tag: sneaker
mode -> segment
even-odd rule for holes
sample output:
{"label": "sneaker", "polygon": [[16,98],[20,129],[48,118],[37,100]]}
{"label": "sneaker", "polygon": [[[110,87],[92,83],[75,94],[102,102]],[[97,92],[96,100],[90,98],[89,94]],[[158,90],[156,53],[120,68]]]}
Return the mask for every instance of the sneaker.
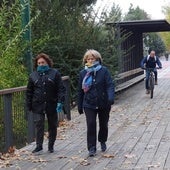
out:
{"label": "sneaker", "polygon": [[36,147],[32,152],[32,153],[36,153],[43,150],[43,148],[41,147]]}
{"label": "sneaker", "polygon": [[96,149],[92,148],[89,150],[89,157],[94,157],[96,154]]}
{"label": "sneaker", "polygon": [[146,90],[146,94],[149,94],[150,92],[147,88]]}
{"label": "sneaker", "polygon": [[101,151],[104,152],[106,151],[107,147],[105,142],[101,142]]}

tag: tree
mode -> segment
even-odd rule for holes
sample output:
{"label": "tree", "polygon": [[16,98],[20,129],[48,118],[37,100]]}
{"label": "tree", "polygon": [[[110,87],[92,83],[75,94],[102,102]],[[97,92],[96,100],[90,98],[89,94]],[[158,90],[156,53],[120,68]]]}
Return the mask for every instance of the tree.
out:
{"label": "tree", "polygon": [[[166,48],[166,50],[170,52],[170,36],[169,32],[163,32],[159,35],[161,35],[161,37],[163,40],[165,44]],[[167,21],[170,22],[170,6],[164,6],[163,9],[163,11],[165,15]]]}
{"label": "tree", "polygon": [[103,11],[100,20],[101,18],[100,22],[102,23],[111,22],[117,22],[122,20],[122,16],[121,7],[120,9],[119,5],[117,5],[114,3],[113,3],[110,11],[109,12],[107,11]]}
{"label": "tree", "polygon": [[9,1],[4,0],[2,4],[1,2],[0,15],[1,26],[0,29],[0,41],[1,39],[0,48],[0,59],[1,65],[0,78],[1,76],[0,83],[0,89],[15,87],[21,86],[25,85],[27,78],[27,72],[23,62],[22,54],[24,50],[24,46],[22,42],[22,37],[24,30],[21,29],[21,9],[20,2],[16,1],[10,5],[8,3]]}
{"label": "tree", "polygon": [[[61,5],[59,6],[68,10],[68,11],[72,11],[73,10],[78,6],[82,8],[82,7],[85,8],[91,5],[96,3],[97,0],[85,0],[87,1],[81,0],[35,0],[35,2],[35,3],[39,10],[44,11],[48,11],[48,9],[52,4],[57,3]],[[32,0],[32,3],[34,3],[34,1]]]}
{"label": "tree", "polygon": [[125,16],[123,20],[125,21],[138,20],[146,20],[150,19],[150,18],[147,13],[143,10],[139,8],[139,7],[138,5],[135,9],[133,6],[133,4],[130,4],[129,10]]}
{"label": "tree", "polygon": [[113,77],[116,75],[118,70],[119,70],[118,65],[118,58],[120,55],[121,51],[119,48],[120,45],[124,38],[121,38],[117,39],[116,36],[117,33],[114,27],[112,26],[107,26],[107,23],[110,22],[117,22],[121,21],[122,17],[122,13],[120,7],[114,3],[113,3],[110,11],[104,10],[103,11],[101,14],[99,22],[101,30],[100,38],[101,40],[101,45],[99,45],[99,49],[104,59],[104,63],[109,69]]}
{"label": "tree", "polygon": [[85,0],[87,1],[83,0],[66,0],[62,1],[64,0],[59,0],[62,6],[64,6],[68,8],[73,8],[78,5],[79,7],[86,6],[86,7],[96,3],[97,0]]}
{"label": "tree", "polygon": [[154,33],[150,33],[145,35],[146,37],[147,35],[147,41],[145,41],[145,45],[149,47],[149,51],[152,50],[153,50],[157,53],[155,54],[159,56],[166,50],[165,45],[159,34]]}

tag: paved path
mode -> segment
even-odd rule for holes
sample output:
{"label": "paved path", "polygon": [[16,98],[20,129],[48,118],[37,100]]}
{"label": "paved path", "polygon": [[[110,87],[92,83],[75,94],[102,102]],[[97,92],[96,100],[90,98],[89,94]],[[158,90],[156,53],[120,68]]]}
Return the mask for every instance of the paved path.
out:
{"label": "paved path", "polygon": [[102,153],[98,142],[98,149],[96,157],[88,157],[88,153],[86,147],[86,130],[85,115],[78,115],[78,113],[73,111],[74,115],[74,119],[69,122],[63,122],[63,126],[58,129],[58,137],[55,146],[55,152],[50,155],[47,151],[47,140],[44,144],[44,152],[40,155],[32,155],[31,152],[35,147],[35,143],[15,152],[14,156],[9,158],[8,166],[10,170],[18,169],[25,170],[54,170],[52,169],[61,170],[149,170],[170,170],[170,61],[163,61],[163,69],[159,71],[159,75],[158,86],[155,87],[154,95],[153,99],[150,99],[149,95],[145,95],[144,82],[138,84],[118,95],[110,115],[109,128],[109,136],[107,144],[108,148],[106,153]]}

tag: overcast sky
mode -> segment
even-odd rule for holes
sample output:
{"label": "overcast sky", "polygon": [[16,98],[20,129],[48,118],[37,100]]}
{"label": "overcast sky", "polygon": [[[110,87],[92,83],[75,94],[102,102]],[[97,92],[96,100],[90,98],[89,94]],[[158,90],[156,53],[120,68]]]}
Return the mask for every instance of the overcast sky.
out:
{"label": "overcast sky", "polygon": [[170,0],[97,0],[96,6],[97,10],[99,7],[100,9],[104,8],[108,9],[112,6],[113,2],[117,5],[119,5],[122,10],[123,15],[124,14],[127,13],[130,6],[130,3],[132,3],[134,7],[138,6],[145,11],[146,11],[151,18],[152,19],[164,19],[165,17],[163,13],[162,12],[162,6],[170,5]]}

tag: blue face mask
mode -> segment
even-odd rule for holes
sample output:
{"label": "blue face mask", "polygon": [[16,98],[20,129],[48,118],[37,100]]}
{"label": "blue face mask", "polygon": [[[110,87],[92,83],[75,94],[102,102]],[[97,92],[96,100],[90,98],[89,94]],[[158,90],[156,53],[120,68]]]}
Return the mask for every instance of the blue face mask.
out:
{"label": "blue face mask", "polygon": [[37,67],[37,71],[43,73],[49,70],[49,66],[47,65],[42,65]]}

